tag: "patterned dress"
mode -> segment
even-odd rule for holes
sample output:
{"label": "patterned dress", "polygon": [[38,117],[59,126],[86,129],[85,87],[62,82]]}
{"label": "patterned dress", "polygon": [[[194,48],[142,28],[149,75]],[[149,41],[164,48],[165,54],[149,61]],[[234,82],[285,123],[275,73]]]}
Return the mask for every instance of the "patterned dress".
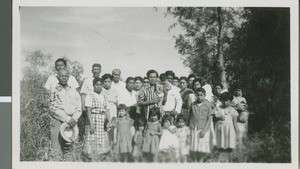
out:
{"label": "patterned dress", "polygon": [[85,129],[85,152],[89,154],[92,153],[100,154],[107,153],[110,149],[109,141],[107,132],[104,129],[104,123],[106,118],[105,112],[107,109],[108,102],[106,98],[102,93],[98,94],[94,92],[88,95],[87,96],[85,102],[86,107],[91,107],[91,118],[94,124],[95,128],[95,132],[94,134],[90,134],[90,128],[88,125]]}
{"label": "patterned dress", "polygon": [[117,118],[112,122],[115,127],[116,125],[117,129],[117,152],[120,153],[131,153],[132,151],[132,136],[130,130],[130,129],[133,125],[134,122],[133,119],[132,119],[127,116],[122,117],[124,118]]}
{"label": "patterned dress", "polygon": [[187,145],[187,141],[188,137],[190,134],[190,129],[186,126],[185,126],[181,128],[177,128],[177,135],[179,142],[179,152],[180,156],[187,155],[188,155],[189,151],[189,145]]}
{"label": "patterned dress", "polygon": [[[190,115],[191,113],[190,119],[191,139],[191,141],[190,150],[196,152],[210,153],[212,149],[211,139],[211,135],[210,131],[211,129],[210,124],[211,126],[211,120],[209,117],[211,113],[211,106],[209,102],[205,101],[200,103],[194,102],[192,105]],[[205,133],[204,137],[200,138],[200,134],[203,129]],[[210,123],[207,129],[204,128],[206,123]]]}
{"label": "patterned dress", "polygon": [[148,121],[146,125],[145,132],[146,130],[145,137],[145,138],[143,146],[143,152],[155,154],[158,153],[159,149],[159,143],[160,139],[158,135],[150,135],[151,132],[160,132],[162,129],[161,125],[158,121],[152,122]]}

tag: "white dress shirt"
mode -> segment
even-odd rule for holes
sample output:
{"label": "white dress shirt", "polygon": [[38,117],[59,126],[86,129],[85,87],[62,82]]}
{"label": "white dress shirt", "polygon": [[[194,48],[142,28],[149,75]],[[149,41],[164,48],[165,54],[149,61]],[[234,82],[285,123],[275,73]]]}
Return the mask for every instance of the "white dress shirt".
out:
{"label": "white dress shirt", "polygon": [[68,86],[64,88],[59,84],[57,84],[55,88],[51,91],[50,96],[50,115],[54,118],[63,122],[69,122],[71,118],[74,118],[76,122],[77,121],[81,115],[81,101],[80,96],[76,89],[72,88],[73,87]]}
{"label": "white dress shirt", "polygon": [[89,77],[85,79],[82,85],[80,92],[81,94],[85,94],[86,95],[94,92],[94,88],[93,83],[94,77]]}
{"label": "white dress shirt", "polygon": [[168,91],[167,96],[167,100],[165,104],[164,106],[163,104],[163,111],[172,111],[174,110],[178,112],[176,113],[181,113],[182,101],[182,99],[180,93],[178,89],[176,89],[176,86],[171,85],[171,89]]}
{"label": "white dress shirt", "polygon": [[[55,90],[55,88],[59,83],[58,77],[57,76],[59,75],[55,74],[57,75],[51,75],[47,80],[44,86],[44,88],[45,88],[51,91]],[[80,86],[79,85],[77,81],[74,76],[70,75],[67,84],[68,82],[68,86],[73,87],[71,88],[76,89]]]}
{"label": "white dress shirt", "polygon": [[125,104],[127,108],[128,107],[135,106],[137,105],[137,92],[133,90],[132,91],[128,91],[126,88],[125,91],[121,92],[119,95],[119,104]]}

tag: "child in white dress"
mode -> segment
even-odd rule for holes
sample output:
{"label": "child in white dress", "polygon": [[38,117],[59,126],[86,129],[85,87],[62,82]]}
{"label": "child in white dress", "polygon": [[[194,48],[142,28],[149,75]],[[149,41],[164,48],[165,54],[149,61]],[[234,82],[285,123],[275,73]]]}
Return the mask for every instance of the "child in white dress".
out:
{"label": "child in white dress", "polygon": [[230,106],[230,104],[232,100],[232,96],[227,92],[226,92],[221,95],[220,99],[222,103],[221,107],[216,109],[215,112],[216,119],[217,119],[215,131],[216,134],[217,148],[221,150],[230,150],[235,149],[236,145],[236,137],[239,131],[237,125],[237,119],[238,113],[235,109]]}
{"label": "child in white dress", "polygon": [[177,161],[178,156],[178,152],[179,142],[176,133],[176,127],[170,123],[173,121],[171,115],[166,115],[162,118],[163,128],[161,139],[159,144],[159,148],[161,155],[161,159],[163,162],[168,161]]}
{"label": "child in white dress", "polygon": [[179,114],[177,117],[177,129],[176,133],[178,138],[179,144],[179,160],[182,162],[186,162],[187,160],[187,156],[189,153],[190,135],[190,129],[186,126],[186,122],[185,117],[183,114]]}

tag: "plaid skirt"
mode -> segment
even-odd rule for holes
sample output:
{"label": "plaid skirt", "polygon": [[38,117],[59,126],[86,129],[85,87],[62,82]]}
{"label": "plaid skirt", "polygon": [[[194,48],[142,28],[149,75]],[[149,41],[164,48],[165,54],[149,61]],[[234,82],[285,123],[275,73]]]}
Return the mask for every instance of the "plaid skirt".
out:
{"label": "plaid skirt", "polygon": [[95,127],[95,132],[94,134],[90,134],[90,125],[87,125],[85,128],[85,135],[84,137],[85,141],[84,148],[84,152],[88,154],[103,154],[108,152],[109,150],[110,152],[110,146],[108,137],[108,133],[104,130],[104,122],[106,117],[105,114],[91,114],[91,117]]}

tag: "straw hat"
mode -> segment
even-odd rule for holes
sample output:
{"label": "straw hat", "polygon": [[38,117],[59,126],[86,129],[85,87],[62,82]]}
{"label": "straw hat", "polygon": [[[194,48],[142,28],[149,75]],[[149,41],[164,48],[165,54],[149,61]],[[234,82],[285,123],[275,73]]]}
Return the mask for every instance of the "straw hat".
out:
{"label": "straw hat", "polygon": [[77,139],[79,132],[78,126],[77,125],[74,127],[73,128],[68,125],[67,123],[63,123],[60,127],[60,133],[64,140],[68,142],[73,142]]}

